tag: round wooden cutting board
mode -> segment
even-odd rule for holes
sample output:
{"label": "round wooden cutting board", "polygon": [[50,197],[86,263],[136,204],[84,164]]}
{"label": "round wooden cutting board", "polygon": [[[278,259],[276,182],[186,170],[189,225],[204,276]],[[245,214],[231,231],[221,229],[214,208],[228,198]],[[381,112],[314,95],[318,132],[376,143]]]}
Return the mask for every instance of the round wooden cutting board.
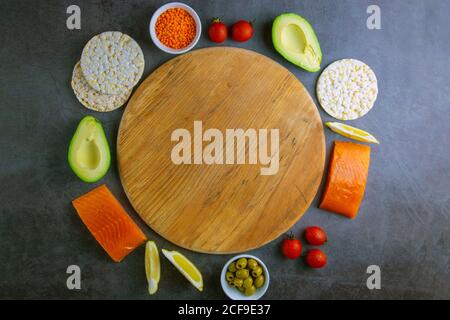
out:
{"label": "round wooden cutting board", "polygon": [[[174,58],[157,69],[140,85],[129,102],[121,121],[117,144],[119,173],[125,191],[135,210],[152,229],[168,240],[184,248],[207,253],[237,253],[260,247],[287,231],[305,212],[315,196],[323,174],[325,155],[325,147],[323,127],[317,108],[306,90],[293,74],[277,63],[264,56],[248,50],[221,47],[197,50]],[[235,147],[234,158],[231,150],[234,143],[239,144],[238,140],[226,139],[226,130],[249,129],[245,147],[245,164],[236,163],[244,148]],[[271,139],[276,136],[275,129],[279,131],[279,153],[271,154],[276,148],[276,139],[272,147]],[[202,149],[219,163],[205,164],[206,158],[202,158]],[[184,156],[184,164],[174,164],[171,154]],[[263,175],[261,169],[269,167],[270,158],[272,169],[269,175]],[[210,141],[203,135],[207,129],[214,134]],[[201,121],[201,128],[194,133],[194,121]],[[221,151],[224,161],[234,164],[220,164]],[[216,147],[214,152],[207,148],[214,142]],[[180,143],[184,143],[184,151],[177,150]],[[184,135],[182,139],[175,134],[181,130]],[[279,159],[278,172],[275,160]],[[192,144],[187,147],[190,136]],[[269,142],[264,146],[265,136]]]}

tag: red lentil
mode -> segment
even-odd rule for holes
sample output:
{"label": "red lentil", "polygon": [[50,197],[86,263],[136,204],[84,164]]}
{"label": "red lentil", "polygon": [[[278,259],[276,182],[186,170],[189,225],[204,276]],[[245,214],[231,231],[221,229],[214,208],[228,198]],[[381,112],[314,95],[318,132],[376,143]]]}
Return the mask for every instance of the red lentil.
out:
{"label": "red lentil", "polygon": [[181,49],[186,47],[194,40],[196,33],[196,24],[193,18],[186,10],[179,8],[171,8],[162,13],[157,19],[155,27],[155,31],[158,38],[164,45],[173,49]]}

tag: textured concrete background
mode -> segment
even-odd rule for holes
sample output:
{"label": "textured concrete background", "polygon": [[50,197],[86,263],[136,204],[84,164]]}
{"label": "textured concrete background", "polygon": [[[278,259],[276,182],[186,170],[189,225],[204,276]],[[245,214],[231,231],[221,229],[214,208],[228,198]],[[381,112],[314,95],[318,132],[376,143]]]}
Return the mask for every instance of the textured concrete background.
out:
{"label": "textured concrete background", "polygon": [[[297,235],[310,224],[322,225],[329,233],[329,242],[324,248],[329,257],[329,264],[324,270],[309,270],[299,261],[285,261],[279,252],[281,238],[252,253],[263,259],[271,270],[272,281],[265,299],[309,299],[450,298],[450,146],[449,142],[450,130],[450,50],[448,16],[450,5],[449,1],[351,1],[314,0],[304,1],[187,1],[199,14],[205,27],[212,17],[219,16],[229,23],[239,19],[256,19],[254,38],[243,45],[229,41],[224,45],[241,46],[265,54],[288,68],[303,82],[312,95],[318,75],[305,72],[284,60],[273,49],[270,38],[271,21],[280,13],[292,11],[304,15],[314,26],[324,53],[323,66],[337,59],[351,57],[363,60],[373,68],[379,80],[379,97],[373,110],[363,118],[350,123],[371,131],[381,142],[381,146],[374,146],[366,195],[358,217],[354,221],[317,209],[317,199],[304,217],[293,229]],[[152,13],[165,1],[0,1],[0,69],[0,298],[126,298],[149,299],[143,267],[144,247],[139,248],[119,264],[113,263],[84,227],[71,206],[71,200],[101,183],[106,183],[148,235],[162,248],[179,249],[196,263],[204,275],[205,291],[200,294],[163,258],[160,292],[151,299],[186,299],[225,298],[219,283],[219,274],[223,264],[230,257],[198,254],[180,249],[159,237],[142,223],[129,204],[121,187],[116,166],[112,166],[105,178],[96,185],[82,183],[71,171],[66,160],[68,144],[79,120],[90,113],[103,121],[115,160],[115,140],[123,108],[107,114],[94,113],[82,107],[70,88],[71,73],[85,43],[94,35],[107,30],[118,30],[133,36],[143,49],[146,61],[145,76],[172,57],[159,51],[150,41],[147,26]],[[82,268],[82,291],[69,291],[66,287],[66,267],[75,263]],[[78,4],[82,11],[82,31],[66,30],[66,9],[69,4]],[[366,287],[366,267],[371,264],[380,265],[382,270],[382,290],[369,291]],[[382,30],[369,31],[366,27],[366,9],[369,4],[379,4],[382,12]],[[333,139],[343,139],[326,130],[327,152]],[[203,35],[197,48],[214,45]],[[333,120],[319,108],[323,121]]]}

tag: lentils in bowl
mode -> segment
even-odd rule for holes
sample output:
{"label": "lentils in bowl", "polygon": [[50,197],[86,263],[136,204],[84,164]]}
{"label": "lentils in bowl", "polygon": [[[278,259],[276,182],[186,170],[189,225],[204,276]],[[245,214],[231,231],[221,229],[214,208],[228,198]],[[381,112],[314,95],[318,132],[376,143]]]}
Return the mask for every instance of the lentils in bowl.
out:
{"label": "lentils in bowl", "polygon": [[193,48],[199,40],[201,33],[201,22],[197,14],[192,8],[185,4],[177,2],[173,2],[164,5],[157,10],[153,15],[150,22],[150,34],[153,42],[158,48],[168,53],[174,54],[178,54],[186,52]]}

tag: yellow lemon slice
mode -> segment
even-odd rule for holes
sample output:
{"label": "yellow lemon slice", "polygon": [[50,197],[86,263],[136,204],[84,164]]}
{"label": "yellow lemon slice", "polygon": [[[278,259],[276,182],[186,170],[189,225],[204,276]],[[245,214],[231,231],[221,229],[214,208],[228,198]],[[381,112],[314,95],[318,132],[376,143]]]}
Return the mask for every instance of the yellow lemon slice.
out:
{"label": "yellow lemon slice", "polygon": [[162,252],[167,259],[190,281],[192,285],[196,287],[199,291],[203,291],[203,281],[202,276],[200,272],[193,263],[180,253],[176,251],[169,251],[162,248]]}
{"label": "yellow lemon slice", "polygon": [[148,288],[150,296],[157,291],[160,278],[160,260],[158,250],[155,243],[153,241],[149,241],[146,243],[145,256],[145,270],[148,283]]}
{"label": "yellow lemon slice", "polygon": [[336,122],[326,122],[326,126],[327,126],[333,131],[345,137],[364,142],[374,143],[379,144],[379,141],[373,136],[369,133],[365,131],[345,124]]}

